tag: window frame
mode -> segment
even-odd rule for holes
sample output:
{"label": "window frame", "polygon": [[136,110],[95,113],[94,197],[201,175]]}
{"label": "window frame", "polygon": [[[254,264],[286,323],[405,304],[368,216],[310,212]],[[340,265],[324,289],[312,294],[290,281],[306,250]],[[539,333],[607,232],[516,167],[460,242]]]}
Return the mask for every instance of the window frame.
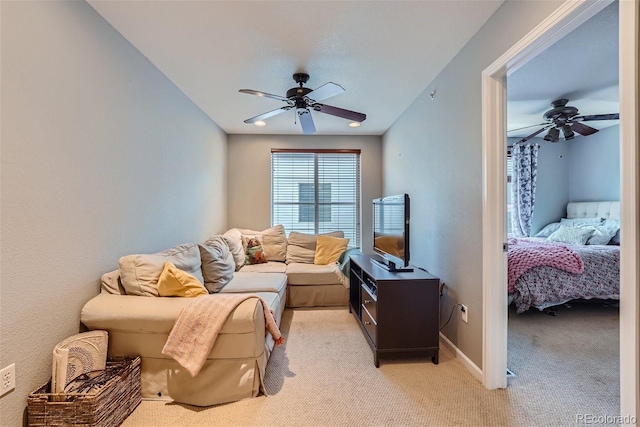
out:
{"label": "window frame", "polygon": [[506,166],[506,199],[507,203],[506,207],[507,215],[506,221],[507,231],[507,235],[508,237],[513,235],[512,230],[512,212],[513,208],[512,191],[512,183],[513,161],[511,147],[509,147],[507,151]]}
{"label": "window frame", "polygon": [[[273,148],[271,151],[271,175],[270,179],[271,199],[271,220],[272,226],[278,224],[273,224],[275,215],[274,214],[276,204],[274,204],[274,167],[273,162],[274,158],[274,154],[288,153],[295,154],[314,154],[314,159],[313,176],[309,175],[313,182],[314,194],[314,212],[313,229],[314,234],[320,233],[321,223],[319,220],[319,213],[320,205],[337,206],[344,204],[355,207],[355,216],[354,231],[355,241],[350,241],[350,247],[360,247],[362,242],[362,234],[360,229],[362,220],[361,185],[361,149],[299,149]],[[319,180],[318,157],[323,154],[351,154],[356,155],[355,198],[355,203],[347,202],[321,203],[319,200]]]}

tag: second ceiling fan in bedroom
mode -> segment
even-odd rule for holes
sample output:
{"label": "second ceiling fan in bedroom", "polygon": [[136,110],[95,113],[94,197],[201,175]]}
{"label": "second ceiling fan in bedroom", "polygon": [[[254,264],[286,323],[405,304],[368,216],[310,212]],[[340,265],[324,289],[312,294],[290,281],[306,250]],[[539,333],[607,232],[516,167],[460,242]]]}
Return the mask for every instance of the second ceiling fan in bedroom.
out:
{"label": "second ceiling fan in bedroom", "polygon": [[619,113],[588,115],[579,115],[576,107],[568,105],[568,99],[562,99],[554,100],[551,104],[552,109],[547,111],[543,115],[544,122],[542,123],[508,131],[511,132],[537,126],[541,126],[541,128],[517,142],[525,142],[548,129],[548,133],[544,137],[544,141],[555,142],[559,141],[561,131],[565,140],[570,140],[574,138],[576,133],[585,136],[591,135],[599,131],[599,130],[585,124],[582,122],[609,120],[619,120]]}
{"label": "second ceiling fan in bedroom", "polygon": [[314,90],[303,86],[309,79],[309,75],[305,73],[295,73],[292,78],[300,86],[292,88],[287,91],[285,96],[276,95],[249,89],[241,89],[239,92],[280,100],[287,104],[282,107],[248,119],[243,122],[248,123],[255,123],[282,113],[295,108],[298,117],[304,134],[312,134],[316,132],[316,128],[314,122],[311,111],[315,111],[350,120],[359,123],[363,122],[366,118],[365,114],[328,105],[320,102],[331,97],[345,92],[344,88],[337,84],[330,82],[325,84]]}

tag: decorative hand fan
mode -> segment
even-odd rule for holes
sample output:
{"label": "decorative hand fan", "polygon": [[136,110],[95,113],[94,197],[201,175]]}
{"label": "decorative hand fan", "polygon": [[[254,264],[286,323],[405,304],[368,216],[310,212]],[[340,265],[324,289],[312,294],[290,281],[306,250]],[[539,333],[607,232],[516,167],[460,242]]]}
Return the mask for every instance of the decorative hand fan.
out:
{"label": "decorative hand fan", "polygon": [[53,350],[52,382],[51,393],[63,393],[67,384],[80,375],[93,371],[105,369],[106,364],[108,341],[108,334],[106,331],[98,330],[78,334],[70,337],[59,343]]}

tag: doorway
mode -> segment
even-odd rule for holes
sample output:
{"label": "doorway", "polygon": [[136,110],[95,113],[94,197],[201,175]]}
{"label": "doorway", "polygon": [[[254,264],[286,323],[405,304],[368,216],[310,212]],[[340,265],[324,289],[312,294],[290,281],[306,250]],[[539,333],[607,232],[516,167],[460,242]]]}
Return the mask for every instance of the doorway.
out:
{"label": "doorway", "polygon": [[[517,69],[606,7],[611,1],[590,2],[578,1],[565,3],[537,27],[484,71],[482,76],[483,96],[483,344],[483,382],[488,389],[507,387],[507,329],[506,256],[503,245],[506,240],[506,165],[504,161],[504,148],[506,144],[506,76]],[[636,262],[638,254],[638,154],[637,145],[638,137],[636,112],[638,104],[638,3],[620,1],[620,72],[621,184],[622,228],[625,232],[621,246],[620,363],[621,373],[621,414],[636,416],[638,411],[638,358],[639,348],[638,327],[638,271]]]}

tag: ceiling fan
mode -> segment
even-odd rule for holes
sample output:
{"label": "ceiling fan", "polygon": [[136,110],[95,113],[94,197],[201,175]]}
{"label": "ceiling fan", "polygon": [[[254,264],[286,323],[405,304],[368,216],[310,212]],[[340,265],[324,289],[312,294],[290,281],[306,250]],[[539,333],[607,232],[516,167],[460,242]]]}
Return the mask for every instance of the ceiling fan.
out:
{"label": "ceiling fan", "polygon": [[533,133],[523,138],[519,142],[525,142],[548,129],[548,133],[544,137],[544,141],[558,142],[560,138],[560,131],[562,131],[565,140],[570,140],[574,138],[576,133],[585,136],[591,135],[599,131],[599,130],[585,124],[582,122],[601,120],[619,120],[619,113],[592,115],[579,115],[576,107],[567,104],[569,99],[559,99],[551,102],[552,109],[547,111],[542,115],[546,122],[538,124],[510,130],[511,132],[537,126],[543,126]]}
{"label": "ceiling fan", "polygon": [[295,108],[304,134],[313,134],[316,130],[314,122],[311,114],[311,110],[320,112],[343,118],[359,123],[367,119],[365,114],[336,107],[320,103],[322,101],[333,96],[343,93],[345,90],[340,85],[330,82],[325,84],[314,90],[303,86],[309,79],[309,75],[305,73],[295,73],[292,78],[300,86],[289,89],[284,97],[250,89],[241,89],[239,92],[280,100],[286,103],[286,105],[277,109],[270,111],[248,119],[243,122],[248,123],[255,123],[282,113]]}

